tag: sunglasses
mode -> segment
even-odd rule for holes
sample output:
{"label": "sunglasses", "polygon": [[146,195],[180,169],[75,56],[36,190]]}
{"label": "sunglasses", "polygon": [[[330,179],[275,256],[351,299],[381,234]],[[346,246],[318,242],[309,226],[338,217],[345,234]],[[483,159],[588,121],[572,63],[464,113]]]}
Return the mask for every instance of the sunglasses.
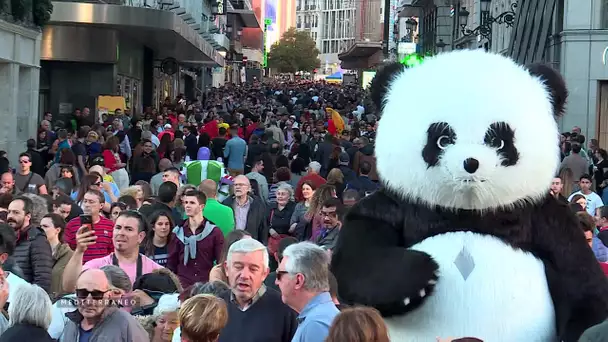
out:
{"label": "sunglasses", "polygon": [[99,300],[103,299],[105,294],[111,290],[104,291],[98,290],[96,290],[90,291],[86,289],[76,289],[76,295],[78,299],[86,299],[90,295],[93,299],[98,300]]}
{"label": "sunglasses", "polygon": [[19,160],[19,163],[22,164],[26,164],[30,162],[29,160]]}

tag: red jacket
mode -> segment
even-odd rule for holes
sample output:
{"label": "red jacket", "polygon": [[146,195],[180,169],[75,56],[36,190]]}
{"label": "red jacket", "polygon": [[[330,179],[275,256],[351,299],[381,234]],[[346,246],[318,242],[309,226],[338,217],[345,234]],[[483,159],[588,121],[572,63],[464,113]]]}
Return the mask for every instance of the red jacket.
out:
{"label": "red jacket", "polygon": [[217,120],[213,120],[205,124],[204,124],[200,131],[201,135],[202,133],[206,133],[209,135],[210,139],[214,139],[215,138],[219,135],[218,130],[218,124]]}

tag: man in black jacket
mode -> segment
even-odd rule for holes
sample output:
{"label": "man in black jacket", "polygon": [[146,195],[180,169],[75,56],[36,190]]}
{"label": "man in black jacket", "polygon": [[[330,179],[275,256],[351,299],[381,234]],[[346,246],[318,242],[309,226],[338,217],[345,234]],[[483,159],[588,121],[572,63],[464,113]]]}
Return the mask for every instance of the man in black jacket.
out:
{"label": "man in black jacket", "polygon": [[53,262],[51,248],[44,232],[40,227],[31,226],[31,219],[33,207],[33,202],[27,197],[17,196],[10,204],[8,210],[7,222],[14,230],[17,236],[17,240],[14,255],[15,263],[23,270],[24,279],[28,282],[39,286],[48,292],[50,291],[51,281],[51,274]]}
{"label": "man in black jacket", "polygon": [[253,238],[266,245],[268,240],[269,230],[266,218],[266,207],[264,202],[258,197],[250,196],[251,187],[248,177],[241,175],[234,178],[234,195],[226,199],[221,203],[232,208],[235,216],[235,229],[245,230],[250,233]]}

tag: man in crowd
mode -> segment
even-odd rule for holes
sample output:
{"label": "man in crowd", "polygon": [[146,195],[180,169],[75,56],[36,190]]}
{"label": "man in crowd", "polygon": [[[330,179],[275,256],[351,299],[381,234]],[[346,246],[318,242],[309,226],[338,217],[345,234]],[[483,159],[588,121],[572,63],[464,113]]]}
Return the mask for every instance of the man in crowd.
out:
{"label": "man in crowd", "polygon": [[158,167],[160,172],[151,177],[150,185],[152,190],[152,195],[157,197],[159,189],[160,185],[164,182],[163,178],[164,176],[164,172],[168,169],[173,167],[173,163],[168,159],[164,158],[159,161]]}
{"label": "man in crowd", "polygon": [[233,210],[228,206],[222,204],[217,201],[217,184],[214,180],[206,179],[199,186],[199,191],[203,192],[207,198],[203,214],[204,218],[213,223],[221,230],[224,236],[228,235],[234,229],[235,223]]}
{"label": "man in crowd", "polygon": [[63,276],[63,287],[66,292],[73,292],[76,288],[76,282],[82,270],[93,269],[98,269],[105,265],[114,265],[118,266],[125,271],[133,283],[140,277],[162,267],[144,255],[139,253],[140,245],[145,236],[146,228],[146,223],[144,218],[139,213],[132,211],[123,211],[117,219],[114,225],[113,238],[114,252],[107,256],[91,260],[83,265],[83,257],[87,248],[95,244],[97,239],[95,233],[86,226],[82,226],[78,231],[76,235],[77,246],[72,257],[69,261],[65,268]]}
{"label": "man in crowd", "polygon": [[313,341],[324,342],[327,336],[332,322],[339,312],[334,303],[329,292],[329,257],[326,251],[320,247],[308,242],[301,242],[289,246],[285,249],[282,260],[277,270],[277,284],[280,288],[283,302],[299,313],[298,319],[299,325],[292,342],[308,342]]}
{"label": "man in crowd", "polygon": [[14,175],[15,181],[15,186],[22,192],[44,195],[48,194],[47,193],[47,189],[43,178],[39,175],[31,171],[32,161],[31,156],[27,153],[21,153],[19,156],[19,160],[20,170]]}
{"label": "man in crowd", "polygon": [[229,282],[230,290],[220,296],[226,303],[228,307],[228,322],[219,338],[219,342],[252,342],[256,341],[273,342],[290,342],[297,328],[296,313],[282,303],[280,294],[275,290],[266,288],[263,282],[269,272],[269,259],[267,248],[258,241],[253,239],[242,239],[231,245],[224,265]]}
{"label": "man in crowd", "polygon": [[38,285],[49,293],[51,286],[51,273],[53,261],[51,248],[44,232],[40,227],[31,226],[32,213],[34,205],[31,199],[24,197],[16,197],[10,204],[8,210],[7,223],[12,227],[16,234],[17,238],[16,246],[14,256],[15,261],[23,273],[24,281]]}
{"label": "man in crowd", "polygon": [[593,182],[592,177],[587,174],[583,174],[579,179],[579,184],[580,190],[571,194],[568,199],[569,203],[575,195],[581,195],[585,197],[586,201],[586,211],[592,216],[596,216],[596,209],[604,205],[601,198],[594,192],[591,189]]}
{"label": "man in crowd", "polygon": [[5,172],[7,173],[3,173],[0,180],[1,186],[0,190],[0,194],[8,194],[17,195],[21,194],[21,191],[15,186],[15,182],[13,174],[10,172]]}
{"label": "man in crowd", "polygon": [[241,175],[234,178],[234,195],[224,200],[223,204],[232,208],[234,213],[235,221],[235,229],[240,230],[245,230],[251,234],[251,237],[265,244],[267,243],[269,231],[266,216],[266,208],[261,199],[250,196],[251,186],[249,180],[246,176]]}
{"label": "man in crowd", "polygon": [[[279,265],[283,257],[283,253],[285,249],[289,246],[298,242],[298,240],[294,237],[285,237],[279,241],[279,244],[277,252],[275,252],[273,256]],[[264,282],[267,287],[272,288],[280,292],[280,289],[276,283],[277,276],[276,269],[268,275]]]}
{"label": "man in crowd", "polygon": [[159,188],[158,193],[157,200],[154,204],[150,205],[143,205],[139,210],[145,217],[149,217],[156,211],[162,210],[171,215],[173,221],[176,225],[180,225],[183,220],[181,213],[175,209],[174,205],[178,188],[175,183],[168,181],[162,184]]}
{"label": "man in crowd", "polygon": [[342,224],[341,220],[342,214],[342,204],[340,200],[336,198],[330,197],[323,204],[323,206],[320,212],[323,222],[323,227],[315,239],[315,243],[325,249],[331,251],[336,245],[338,237]]}
{"label": "man in crowd", "polygon": [[267,203],[269,198],[269,190],[268,183],[266,177],[262,173],[264,169],[264,164],[263,160],[261,156],[253,160],[252,169],[246,176],[249,179],[257,181],[259,189],[259,194],[261,198]]}
{"label": "man in crowd", "polygon": [[84,272],[79,276],[76,285],[76,293],[78,300],[78,310],[66,314],[69,320],[59,341],[71,342],[80,341],[126,341],[141,342],[149,340],[149,336],[145,329],[140,325],[135,317],[114,305],[109,305],[111,292],[110,283],[102,270],[92,269]]}
{"label": "man in crowd", "polygon": [[169,251],[167,267],[179,277],[182,286],[186,288],[198,281],[204,282],[208,281],[210,272],[214,265],[220,258],[224,242],[224,238],[222,232],[212,223],[204,219],[203,212],[206,200],[206,196],[201,192],[197,190],[189,190],[183,195],[182,202],[188,219],[180,226],[175,227],[173,231],[174,234],[169,245]]}
{"label": "man in crowd", "polygon": [[247,155],[247,143],[243,139],[238,136],[238,128],[234,127],[230,129],[231,139],[227,142],[224,150],[225,164],[231,176],[244,175],[244,165],[245,159]]}
{"label": "man in crowd", "polygon": [[90,215],[92,223],[89,227],[94,233],[96,237],[96,241],[94,245],[88,246],[83,257],[83,262],[85,263],[91,260],[104,257],[108,255],[114,251],[112,239],[112,235],[114,227],[112,220],[106,218],[101,215],[105,201],[103,193],[97,190],[88,190],[85,194],[82,201],[83,211],[86,216],[74,218],[67,223],[64,233],[64,241],[69,244],[70,248],[73,250],[77,248],[76,234],[81,227],[83,218]]}
{"label": "man in crowd", "polygon": [[164,171],[163,176],[162,178],[163,182],[171,182],[175,184],[178,188],[182,185],[180,179],[181,175],[180,170],[174,167],[169,167]]}

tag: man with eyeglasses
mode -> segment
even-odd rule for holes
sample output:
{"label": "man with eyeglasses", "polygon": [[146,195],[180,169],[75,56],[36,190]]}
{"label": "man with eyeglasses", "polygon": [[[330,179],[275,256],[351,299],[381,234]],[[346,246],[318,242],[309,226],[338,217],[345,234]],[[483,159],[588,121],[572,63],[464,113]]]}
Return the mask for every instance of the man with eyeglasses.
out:
{"label": "man with eyeglasses", "polygon": [[323,226],[316,238],[314,242],[321,247],[327,250],[332,250],[336,245],[340,229],[342,225],[341,219],[342,211],[342,204],[339,199],[331,197],[324,202],[320,214],[323,221]]}
{"label": "man with eyeglasses", "polygon": [[40,195],[44,195],[48,194],[46,186],[43,178],[39,175],[31,171],[32,161],[31,163],[32,157],[27,153],[21,153],[19,156],[19,162],[20,170],[14,174],[15,186],[21,191],[27,193],[31,193]]}
{"label": "man with eyeglasses", "polygon": [[280,264],[276,272],[277,276],[276,283],[280,288],[283,302],[298,313],[298,328],[291,342],[321,342],[326,340],[332,322],[339,312],[331,297],[329,279],[329,256],[325,250],[309,242],[301,242],[288,246],[285,250]]}
{"label": "man with eyeglasses", "polygon": [[114,304],[110,299],[111,293],[110,283],[106,275],[102,270],[91,269],[82,273],[78,278],[76,285],[76,295],[78,299],[78,310],[65,314],[69,320],[64,329],[60,341],[72,342],[76,341],[83,342],[108,341],[149,341],[149,335],[134,317]]}
{"label": "man with eyeglasses", "polygon": [[[82,201],[82,208],[84,213],[91,216],[92,220],[92,224],[89,228],[95,232],[96,240],[95,244],[88,247],[83,256],[83,262],[85,263],[91,260],[107,256],[114,251],[112,236],[114,225],[113,221],[104,217],[101,214],[105,201],[104,195],[100,191],[94,190],[88,190],[85,194]],[[81,226],[81,217],[75,217],[68,222],[65,229],[63,238],[65,242],[69,244],[70,248],[73,250],[77,248],[77,242],[76,235]]]}
{"label": "man with eyeglasses", "polygon": [[234,195],[224,200],[222,204],[230,207],[233,209],[235,220],[235,229],[240,230],[245,230],[250,233],[252,237],[264,244],[267,244],[269,233],[266,216],[266,206],[259,197],[250,196],[251,186],[249,179],[245,175],[240,175],[234,178]]}
{"label": "man with eyeglasses", "polygon": [[149,258],[144,255],[139,253],[139,248],[141,243],[145,237],[146,231],[146,222],[142,215],[136,211],[123,211],[116,220],[114,227],[112,239],[113,239],[114,252],[104,257],[94,259],[87,262],[83,265],[83,259],[85,251],[92,246],[94,246],[98,238],[95,233],[86,226],[82,226],[78,231],[76,235],[77,246],[72,257],[69,261],[65,268],[63,276],[63,287],[65,291],[70,292],[75,290],[78,277],[82,270],[94,269],[98,269],[105,265],[114,265],[118,266],[125,271],[133,283],[140,277],[162,267]]}

